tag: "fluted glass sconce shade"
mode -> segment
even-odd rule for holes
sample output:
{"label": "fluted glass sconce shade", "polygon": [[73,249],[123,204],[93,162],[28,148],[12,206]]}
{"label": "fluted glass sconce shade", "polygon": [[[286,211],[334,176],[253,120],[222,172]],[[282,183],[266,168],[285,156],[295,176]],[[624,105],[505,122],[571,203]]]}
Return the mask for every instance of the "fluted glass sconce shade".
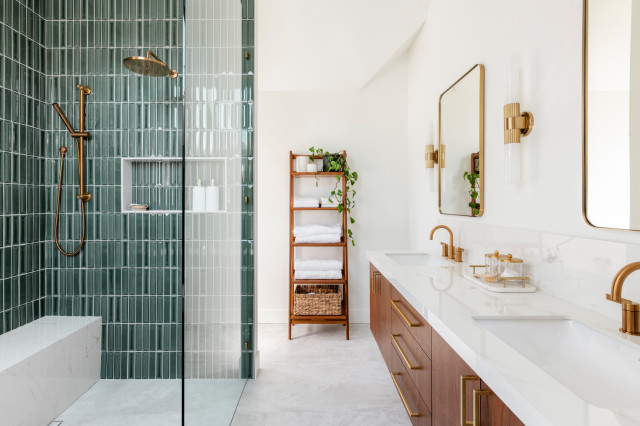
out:
{"label": "fluted glass sconce shade", "polygon": [[504,158],[505,182],[509,185],[516,185],[520,183],[521,169],[521,136],[527,136],[532,130],[534,122],[533,114],[526,112],[520,113],[519,92],[520,86],[519,67],[516,61],[510,61],[507,67],[505,86],[504,127],[504,146],[505,154]]}
{"label": "fluted glass sconce shade", "polygon": [[434,168],[427,168],[426,171],[426,179],[427,191],[429,192],[433,192],[434,190]]}

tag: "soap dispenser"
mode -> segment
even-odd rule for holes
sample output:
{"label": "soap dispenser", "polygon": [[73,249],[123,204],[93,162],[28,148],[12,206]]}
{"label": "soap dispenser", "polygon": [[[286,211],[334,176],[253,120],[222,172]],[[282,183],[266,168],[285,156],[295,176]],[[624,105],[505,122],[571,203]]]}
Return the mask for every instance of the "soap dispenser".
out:
{"label": "soap dispenser", "polygon": [[219,203],[220,195],[220,191],[219,187],[215,186],[215,179],[211,179],[211,185],[206,188],[206,211],[210,212],[213,211],[219,211],[220,209]]}
{"label": "soap dispenser", "polygon": [[197,186],[193,187],[192,208],[193,211],[205,211],[206,200],[206,196],[205,189],[202,185],[201,179],[197,179]]}

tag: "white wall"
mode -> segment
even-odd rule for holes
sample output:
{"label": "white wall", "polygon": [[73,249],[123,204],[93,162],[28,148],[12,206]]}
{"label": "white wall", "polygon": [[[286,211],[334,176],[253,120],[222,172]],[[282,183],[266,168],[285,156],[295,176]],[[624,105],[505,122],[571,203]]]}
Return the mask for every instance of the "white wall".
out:
{"label": "white wall", "polygon": [[[408,149],[410,233],[412,248],[436,248],[437,242],[431,243],[423,236],[437,223],[452,225],[463,245],[473,240],[473,247],[465,253],[472,262],[483,261],[482,253],[491,247],[509,249],[532,256],[534,247],[547,247],[536,255],[547,263],[555,285],[551,290],[570,299],[590,295],[583,303],[616,319],[620,318],[620,306],[604,300],[615,271],[626,263],[640,259],[640,233],[590,228],[582,218],[581,123],[581,73],[582,1],[541,0],[534,2],[451,0],[432,0],[426,25],[410,50],[409,67],[409,145]],[[486,66],[485,105],[485,215],[480,218],[459,218],[437,214],[437,193],[425,193],[423,154],[427,120],[437,121],[437,101],[440,94],[476,62]],[[517,186],[506,186],[503,176],[503,94],[507,57],[519,56],[522,65],[520,97],[523,109],[535,114],[535,126],[531,135],[522,140],[522,183]],[[571,273],[572,281],[559,279],[569,270],[599,272],[598,279],[587,279]],[[518,247],[519,241],[505,236],[520,234],[523,230],[538,231],[526,236],[530,241],[541,240],[526,247]],[[640,298],[640,285],[627,284],[624,297]],[[579,241],[570,253],[559,249],[563,241]],[[558,260],[558,253],[564,253],[564,263],[551,265]],[[510,233],[497,226],[522,229]],[[540,282],[551,282],[547,278],[540,276]],[[544,238],[555,240],[550,246]],[[601,239],[624,244],[611,244]]]}
{"label": "white wall", "polygon": [[288,161],[289,151],[305,154],[310,146],[322,147],[331,151],[346,149],[350,165],[360,176],[355,188],[357,205],[353,212],[357,222],[353,227],[357,246],[349,248],[350,302],[351,323],[369,322],[369,288],[368,265],[364,251],[374,249],[401,249],[409,246],[406,210],[409,205],[407,185],[406,159],[407,155],[407,58],[405,53],[386,67],[364,89],[354,92],[274,92],[258,90],[257,123],[259,138],[257,145],[257,179],[259,183],[257,201],[257,264],[258,322],[287,322],[288,286],[289,178]]}

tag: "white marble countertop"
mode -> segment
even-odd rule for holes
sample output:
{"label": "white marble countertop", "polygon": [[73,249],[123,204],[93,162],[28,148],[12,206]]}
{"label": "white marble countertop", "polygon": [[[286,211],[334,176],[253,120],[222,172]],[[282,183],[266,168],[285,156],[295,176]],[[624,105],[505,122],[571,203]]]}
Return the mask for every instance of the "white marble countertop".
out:
{"label": "white marble countertop", "polygon": [[[636,394],[637,404],[621,407],[597,406],[588,402],[565,386],[559,380],[479,324],[474,318],[480,316],[515,317],[560,315],[578,321],[624,345],[640,349],[640,337],[625,335],[619,332],[620,322],[603,316],[541,291],[525,294],[491,293],[462,277],[462,271],[468,268],[467,264],[453,264],[443,261],[441,266],[401,266],[384,253],[415,254],[419,252],[379,251],[368,251],[367,258],[397,289],[466,362],[526,425],[640,425],[640,394]],[[590,390],[605,394],[616,388],[617,383],[613,382]],[[640,377],[640,359],[636,370],[629,371],[630,375]],[[589,375],[591,371],[583,371],[584,375]],[[439,257],[438,253],[429,254]]]}

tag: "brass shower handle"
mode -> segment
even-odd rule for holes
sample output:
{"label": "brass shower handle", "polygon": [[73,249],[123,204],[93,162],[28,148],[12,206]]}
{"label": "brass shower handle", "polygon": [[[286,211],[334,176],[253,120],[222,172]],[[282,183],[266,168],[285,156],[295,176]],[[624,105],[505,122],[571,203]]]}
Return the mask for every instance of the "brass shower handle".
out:
{"label": "brass shower handle", "polygon": [[77,138],[84,138],[91,139],[91,134],[87,132],[76,132],[64,113],[61,109],[57,103],[53,103],[52,105],[71,134],[72,137]]}
{"label": "brass shower handle", "polygon": [[92,90],[91,87],[78,84],[77,87],[84,95],[88,95],[91,94]]}

